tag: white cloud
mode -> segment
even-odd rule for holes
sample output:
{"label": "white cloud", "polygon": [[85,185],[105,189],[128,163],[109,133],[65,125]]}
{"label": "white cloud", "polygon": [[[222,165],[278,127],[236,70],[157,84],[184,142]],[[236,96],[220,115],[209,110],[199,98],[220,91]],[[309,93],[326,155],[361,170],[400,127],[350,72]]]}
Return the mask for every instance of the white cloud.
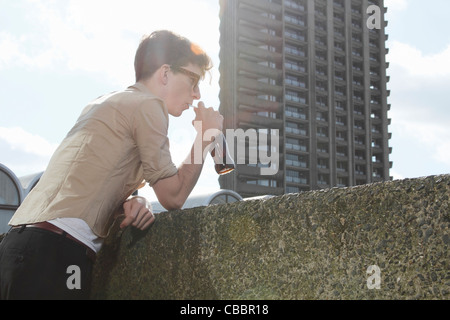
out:
{"label": "white cloud", "polygon": [[390,176],[394,177],[393,178],[393,180],[402,180],[406,178],[402,175],[402,174],[398,172],[394,169],[391,169],[390,172]]}
{"label": "white cloud", "polygon": [[5,65],[9,63],[15,57],[19,56],[18,40],[16,39],[11,35],[5,32],[0,32],[0,68],[2,64]]}
{"label": "white cloud", "polygon": [[433,78],[444,76],[450,76],[450,43],[445,50],[435,54],[426,55],[422,53],[422,51],[408,44],[397,41],[393,41],[390,45],[390,52],[387,58],[391,64],[401,67],[410,75],[417,77],[421,76]]}
{"label": "white cloud", "polygon": [[[427,157],[450,168],[450,131],[445,121],[442,122],[435,119],[427,112],[425,108],[420,109],[414,107],[408,110],[400,108],[391,112],[393,122],[393,126],[395,130],[394,137],[396,139],[398,134],[403,139],[407,139],[415,150],[408,150],[409,154],[417,156],[418,150],[429,150],[430,153],[420,155],[422,158]],[[394,146],[395,151],[404,146]]]}
{"label": "white cloud", "polygon": [[32,13],[34,26],[40,31],[29,30],[22,35],[12,35],[13,30],[0,32],[0,68],[13,64],[17,66],[52,67],[64,66],[70,69],[105,75],[108,80],[116,84],[129,84],[134,78],[133,64],[135,51],[142,35],[160,29],[170,29],[198,43],[213,59],[218,68],[219,36],[218,4],[212,5],[206,1],[194,0],[190,1],[178,0],[157,1],[145,0],[112,1],[106,0],[72,0],[65,2],[46,0],[28,0],[27,11],[24,15]]}
{"label": "white cloud", "polygon": [[432,158],[438,162],[450,166],[450,131],[448,127],[444,127],[435,123],[410,122],[406,124],[408,132],[411,134],[411,137],[431,148],[433,151]]}
{"label": "white cloud", "polygon": [[45,139],[37,135],[30,133],[19,127],[9,128],[0,127],[0,140],[4,140],[14,150],[19,150],[30,154],[31,155],[35,155],[43,157],[50,157],[53,153],[57,147],[57,144],[50,143]]}
{"label": "white cloud", "polygon": [[23,35],[19,37],[3,31],[4,32],[0,32],[0,69],[7,67],[12,67],[17,66],[28,67],[43,68],[50,67],[55,61],[54,53],[48,50],[33,50],[33,52],[27,52],[26,48],[32,36],[30,35]]}
{"label": "white cloud", "polygon": [[50,142],[40,136],[28,132],[19,127],[10,128],[0,127],[0,162],[9,168],[18,176],[22,176],[43,171],[45,170],[52,155],[57,147],[57,144]]}
{"label": "white cloud", "polygon": [[392,120],[392,125],[389,130],[393,132],[392,144],[395,155],[401,162],[394,161],[395,170],[391,174],[400,177],[414,177],[420,175],[427,175],[431,173],[447,173],[450,169],[450,129],[448,125],[450,119],[448,89],[450,85],[450,43],[440,52],[427,54],[419,47],[406,43],[394,40],[389,43],[390,51],[386,59],[391,63],[388,72],[390,79],[388,86],[391,91],[389,102],[392,106],[389,116]]}
{"label": "white cloud", "polygon": [[384,5],[388,8],[388,12],[394,12],[403,11],[407,9],[408,5],[408,1],[406,0],[385,0],[384,3]]}

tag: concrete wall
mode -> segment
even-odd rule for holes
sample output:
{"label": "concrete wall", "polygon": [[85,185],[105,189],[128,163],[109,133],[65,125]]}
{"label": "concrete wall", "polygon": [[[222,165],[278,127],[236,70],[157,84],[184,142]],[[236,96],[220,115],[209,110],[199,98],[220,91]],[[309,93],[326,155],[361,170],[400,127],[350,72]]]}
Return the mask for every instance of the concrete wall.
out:
{"label": "concrete wall", "polygon": [[[144,232],[129,228],[122,232],[113,230],[98,258],[94,272],[93,299],[448,299],[450,295],[449,244],[450,209],[449,205],[450,175],[379,183],[351,188],[338,188],[279,196],[274,198],[161,213],[151,228]],[[371,273],[367,273],[369,266],[376,266]]]}

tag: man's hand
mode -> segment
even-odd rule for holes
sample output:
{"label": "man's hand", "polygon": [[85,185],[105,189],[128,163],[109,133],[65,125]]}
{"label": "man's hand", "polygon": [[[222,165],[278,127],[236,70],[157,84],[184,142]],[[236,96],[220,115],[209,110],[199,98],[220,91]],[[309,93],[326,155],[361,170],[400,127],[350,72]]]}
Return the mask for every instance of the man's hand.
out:
{"label": "man's hand", "polygon": [[197,121],[202,122],[202,131],[204,131],[199,133],[203,136],[205,131],[212,129],[214,129],[221,132],[223,128],[223,123],[224,117],[217,111],[212,108],[206,108],[203,102],[200,101],[197,108],[194,108],[194,113],[195,111],[196,116],[192,123],[193,125]]}
{"label": "man's hand", "polygon": [[[194,109],[196,116],[193,122],[194,127],[197,133],[194,143],[189,154],[186,159],[178,168],[178,172],[173,176],[158,180],[152,187],[160,203],[165,209],[170,210],[181,209],[186,200],[197,182],[202,170],[205,154],[205,150],[212,145],[213,138],[222,132],[224,117],[217,111],[212,108],[205,108],[204,102],[199,102],[198,107]],[[195,126],[196,122],[201,122],[201,126]],[[198,148],[199,144],[201,148]]]}
{"label": "man's hand", "polygon": [[121,230],[122,229],[130,225],[131,225],[141,230],[145,230],[154,222],[155,218],[151,210],[151,205],[144,197],[136,196],[124,202],[123,206],[124,210],[125,218],[120,225]]}

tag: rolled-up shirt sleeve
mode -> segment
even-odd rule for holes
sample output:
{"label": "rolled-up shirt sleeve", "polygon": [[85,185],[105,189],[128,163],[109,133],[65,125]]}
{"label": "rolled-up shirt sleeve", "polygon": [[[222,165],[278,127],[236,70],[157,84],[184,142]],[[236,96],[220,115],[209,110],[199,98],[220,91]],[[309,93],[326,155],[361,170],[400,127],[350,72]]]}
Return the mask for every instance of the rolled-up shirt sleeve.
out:
{"label": "rolled-up shirt sleeve", "polygon": [[145,179],[152,187],[158,180],[170,177],[177,173],[177,169],[171,158],[169,141],[168,136],[168,126],[169,120],[167,111],[161,100],[157,99],[149,99],[142,102],[134,113],[133,126],[133,136],[140,154]]}

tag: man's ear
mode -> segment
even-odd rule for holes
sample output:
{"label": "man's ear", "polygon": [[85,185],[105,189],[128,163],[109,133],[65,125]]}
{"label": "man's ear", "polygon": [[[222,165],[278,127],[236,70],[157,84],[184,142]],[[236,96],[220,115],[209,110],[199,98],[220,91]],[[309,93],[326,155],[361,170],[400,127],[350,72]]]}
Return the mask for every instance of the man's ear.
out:
{"label": "man's ear", "polygon": [[168,82],[170,67],[169,65],[165,64],[161,66],[159,70],[159,76],[160,80],[163,85],[166,85]]}

